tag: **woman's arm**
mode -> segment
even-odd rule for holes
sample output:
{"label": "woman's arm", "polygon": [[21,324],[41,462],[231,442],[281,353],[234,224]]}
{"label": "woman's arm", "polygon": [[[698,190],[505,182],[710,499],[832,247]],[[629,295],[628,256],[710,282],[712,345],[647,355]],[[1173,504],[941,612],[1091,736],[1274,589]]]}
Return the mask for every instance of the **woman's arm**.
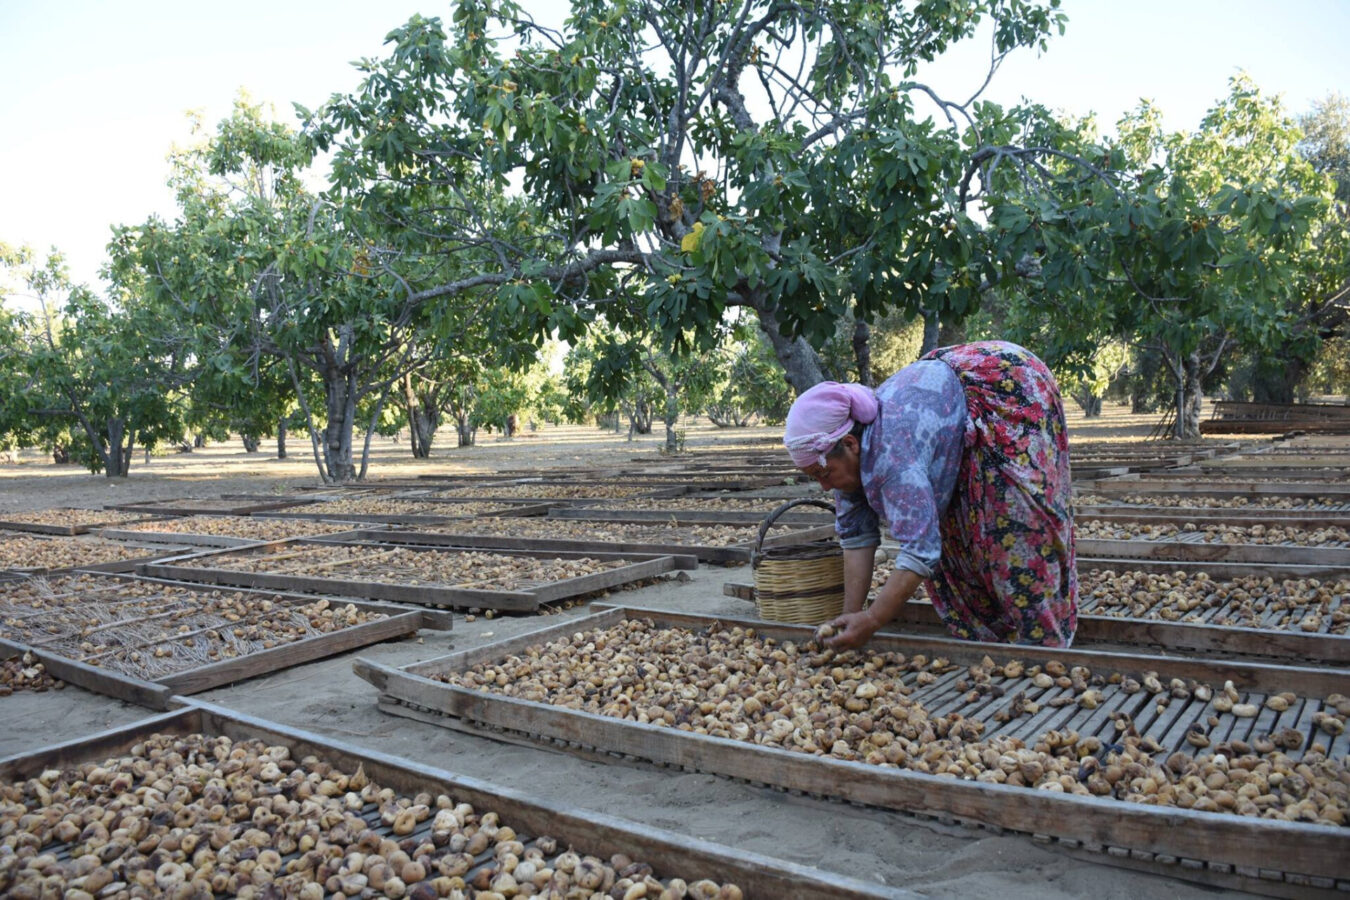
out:
{"label": "woman's arm", "polygon": [[[845,551],[845,613],[829,623],[840,630],[835,636],[826,640],[827,646],[837,650],[855,649],[862,646],[883,626],[895,618],[917,589],[922,579],[917,573],[904,569],[895,569],[878,592],[872,605],[866,610],[854,610],[850,608],[850,553],[862,551]],[[866,586],[870,586],[870,565],[871,559],[869,554],[868,577],[863,592],[865,598]]]}
{"label": "woman's arm", "polygon": [[861,611],[870,588],[876,551],[876,546],[843,549],[844,569],[844,604],[843,608],[845,613],[855,613]]}

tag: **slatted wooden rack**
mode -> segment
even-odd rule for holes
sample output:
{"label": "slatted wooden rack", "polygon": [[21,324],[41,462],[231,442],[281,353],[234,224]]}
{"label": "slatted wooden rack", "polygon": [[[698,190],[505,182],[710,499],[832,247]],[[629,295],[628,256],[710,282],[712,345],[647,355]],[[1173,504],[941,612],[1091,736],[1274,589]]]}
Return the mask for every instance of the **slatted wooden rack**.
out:
{"label": "slatted wooden rack", "polygon": [[[502,825],[510,825],[524,844],[544,834],[555,838],[560,846],[606,858],[621,851],[652,866],[659,877],[707,878],[740,886],[749,900],[867,900],[871,898],[918,899],[913,893],[756,854],[729,850],[719,845],[604,814],[555,805],[513,789],[359,747],[208,704],[186,701],[183,708],[83,739],[0,760],[0,782],[30,778],[50,769],[58,769],[126,754],[132,745],[153,734],[226,736],[235,741],[254,739],[289,748],[291,758],[298,760],[311,755],[343,771],[354,772],[360,766],[370,779],[409,797],[424,791],[472,804],[476,810],[498,812]],[[378,807],[370,803],[359,812],[380,835],[391,836],[391,829],[380,822]],[[492,858],[490,848],[477,858],[467,874],[469,879]],[[411,835],[420,840],[429,833],[430,820]],[[284,856],[283,863],[300,854]]]}
{"label": "slatted wooden rack", "polygon": [[[96,693],[100,693],[156,710],[171,708],[174,694],[192,694],[332,656],[356,648],[412,634],[423,628],[446,630],[452,628],[450,614],[389,604],[342,600],[334,605],[352,604],[362,611],[383,613],[385,618],[306,638],[231,659],[188,668],[154,679],[139,678],[85,662],[50,647],[33,646],[6,635],[4,626],[0,625],[0,645],[10,656],[31,650],[53,676]],[[178,592],[200,592],[216,589],[205,585],[109,576],[108,589],[114,596],[118,585],[126,582],[159,583]],[[315,603],[316,597],[273,592],[241,591],[259,598],[292,605]]]}
{"label": "slatted wooden rack", "polygon": [[[1350,829],[1160,807],[966,781],[791,752],[783,749],[654,726],[458,687],[425,676],[464,670],[583,629],[608,627],[631,617],[652,619],[660,627],[706,629],[715,622],[754,628],[762,635],[805,642],[813,631],[807,627],[618,607],[492,645],[397,669],[358,659],[354,669],[380,691],[382,710],[453,728],[549,746],[596,758],[619,757],[747,780],[784,789],[1039,836],[1072,849],[1098,851],[1097,861],[1145,868],[1211,884],[1281,894],[1350,891]],[[1075,728],[1080,734],[1114,741],[1113,713],[1130,713],[1141,735],[1155,737],[1167,751],[1196,752],[1185,740],[1188,729],[1210,712],[1209,704],[1192,698],[1157,710],[1151,697],[1108,688],[1098,709],[1049,705],[1061,688],[1036,689],[1028,679],[1009,679],[1003,694],[968,703],[956,680],[987,653],[1036,663],[1050,660],[1143,678],[1145,672],[1218,684],[1231,679],[1246,701],[1261,704],[1269,694],[1292,689],[1302,699],[1283,714],[1266,709],[1257,719],[1227,718],[1211,731],[1214,740],[1246,740],[1258,732],[1289,727],[1310,734],[1310,721],[1328,694],[1350,692],[1350,672],[1239,663],[1023,647],[1001,654],[991,646],[945,639],[878,636],[875,647],[949,659],[955,669],[909,695],[935,716],[954,710],[987,724],[986,737],[1001,734],[1033,739],[1051,729]],[[993,716],[1022,691],[1045,702],[1037,714],[999,726]],[[1330,740],[1329,755],[1343,758],[1350,749],[1350,734]]]}
{"label": "slatted wooden rack", "polygon": [[480,551],[527,558],[592,558],[624,563],[618,566],[583,576],[552,582],[542,582],[515,590],[407,582],[374,574],[367,579],[312,574],[241,570],[228,567],[229,556],[263,551],[302,552],[306,546],[348,546],[370,548],[373,556],[393,548],[432,554],[464,554],[468,548],[446,544],[435,547],[391,540],[391,533],[362,531],[254,545],[244,549],[230,548],[185,555],[143,566],[138,573],[156,578],[375,599],[445,608],[477,608],[516,612],[534,612],[545,604],[651,578],[678,568],[690,568],[697,563],[690,557],[679,558],[666,554],[608,553],[562,553],[551,550],[494,548]]}

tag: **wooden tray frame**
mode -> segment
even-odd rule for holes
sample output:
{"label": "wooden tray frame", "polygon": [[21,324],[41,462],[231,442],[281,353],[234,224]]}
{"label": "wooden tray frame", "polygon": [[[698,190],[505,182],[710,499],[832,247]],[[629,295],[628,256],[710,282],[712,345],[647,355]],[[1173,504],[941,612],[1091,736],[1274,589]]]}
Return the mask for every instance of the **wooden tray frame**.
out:
{"label": "wooden tray frame", "polygon": [[1302,482],[1275,483],[1254,481],[1250,482],[1206,482],[1202,480],[1184,484],[1161,484],[1127,475],[1122,477],[1078,482],[1083,488],[1093,493],[1106,494],[1157,494],[1203,496],[1226,498],[1257,498],[1264,497],[1317,498],[1342,497],[1350,503],[1350,484],[1321,484]]}
{"label": "wooden tray frame", "polygon": [[[563,556],[630,560],[627,565],[526,590],[512,591],[361,581],[351,579],[239,571],[181,564],[189,560],[208,559],[235,552],[241,548],[223,548],[178,556],[138,568],[139,575],[181,581],[322,594],[341,597],[358,597],[427,606],[493,609],[508,612],[535,612],[544,603],[554,602],[654,577],[677,568],[691,568],[690,560],[677,560],[673,555],[612,553],[565,554],[537,549],[486,548],[507,555],[546,558]],[[473,548],[449,545],[431,546],[390,541],[388,533],[355,531],[313,538],[300,538],[251,545],[249,549],[276,548],[306,544],[337,544],[347,546],[396,547],[431,552],[465,552]]]}
{"label": "wooden tray frame", "polygon": [[[348,522],[361,525],[438,525],[468,518],[475,518],[475,515],[447,515],[389,514],[323,514],[317,511],[318,505],[311,505],[312,512],[271,512],[255,514],[256,518],[304,519],[320,521],[333,521]],[[529,517],[546,515],[551,507],[550,503],[539,501],[523,501],[496,500],[488,502],[504,503],[508,508],[492,513],[493,517]],[[447,499],[397,498],[413,500],[426,504],[447,504],[483,502],[464,499]]]}
{"label": "wooden tray frame", "polygon": [[[1350,829],[1274,821],[973,782],[820,757],[464,689],[427,678],[428,673],[460,670],[575,631],[612,625],[630,617],[651,618],[659,625],[705,627],[715,622],[755,628],[759,633],[801,641],[811,637],[811,627],[612,606],[582,618],[493,644],[396,669],[358,657],[353,670],[379,690],[382,710],[449,727],[564,748],[590,758],[609,754],[947,820],[953,819],[1025,833],[1104,853],[1095,859],[1109,864],[1158,866],[1171,876],[1270,893],[1269,878],[1285,882],[1300,896],[1306,890],[1350,889]],[[1350,673],[1018,646],[1024,658],[1058,658],[1068,665],[1115,665],[1117,670],[1135,675],[1152,668],[1169,677],[1231,678],[1241,689],[1292,690],[1324,696],[1350,682]],[[881,636],[873,641],[910,654],[921,652],[965,666],[1006,648],[953,640]],[[1084,716],[1106,715],[1099,711],[1081,711]]]}
{"label": "wooden tray frame", "polygon": [[141,513],[164,516],[211,515],[249,515],[255,512],[269,511],[307,504],[314,501],[295,499],[280,499],[269,501],[252,500],[248,501],[231,501],[220,497],[223,508],[218,510],[208,510],[189,506],[173,507],[172,503],[195,502],[215,502],[209,498],[175,498],[170,500],[156,501],[147,501],[110,505],[106,509]]}
{"label": "wooden tray frame", "polygon": [[[134,572],[137,566],[180,553],[188,549],[186,542],[140,547],[135,543],[128,541],[132,545],[131,549],[143,549],[147,551],[147,555],[97,563],[79,564],[55,568],[41,567],[0,567],[0,573],[9,573],[24,577],[66,574],[81,572],[100,573],[127,573]],[[49,535],[54,538],[75,537],[63,535]]]}
{"label": "wooden tray frame", "polygon": [[[513,502],[556,506],[590,498],[566,497],[495,497],[488,493],[483,495],[451,497],[427,498],[440,502]],[[683,496],[696,490],[693,486],[687,485],[656,487],[645,493],[640,493],[624,499],[648,499],[655,500]],[[562,480],[522,479],[506,483],[501,483],[494,485],[476,485],[488,489],[495,487],[513,487],[540,485],[554,485],[570,487],[588,486],[588,482]],[[612,485],[614,480],[593,485],[599,487]],[[597,500],[610,498],[593,498]]]}
{"label": "wooden tray frame", "polygon": [[67,536],[72,536],[90,533],[111,526],[122,525],[145,521],[145,516],[134,518],[114,517],[110,522],[103,524],[56,525],[52,524],[17,522],[0,520],[0,530],[18,531],[48,535]]}
{"label": "wooden tray frame", "polygon": [[1078,555],[1090,558],[1108,558],[1124,560],[1146,559],[1172,561],[1253,563],[1279,565],[1299,564],[1344,569],[1350,566],[1350,548],[1323,548],[1262,544],[1229,544],[1213,542],[1200,542],[1080,538],[1075,541]]}
{"label": "wooden tray frame", "polygon": [[[1221,626],[1154,619],[1103,616],[1080,612],[1074,646],[1084,650],[1084,642],[1144,648],[1151,652],[1169,652],[1236,657],[1253,661],[1278,661],[1282,665],[1350,666],[1350,636],[1283,630]],[[925,629],[924,634],[944,635],[948,632],[927,600],[911,600],[902,609],[896,622],[906,628],[896,634],[910,634],[915,626]],[[728,582],[723,585],[724,595],[754,603],[754,583]]]}
{"label": "wooden tray frame", "polygon": [[[719,510],[657,509],[635,510],[607,508],[599,505],[576,505],[552,508],[547,515],[551,518],[581,519],[649,524],[677,520],[691,524],[759,525],[776,507],[788,498],[764,498],[772,505],[763,513],[733,509]],[[826,513],[790,512],[774,520],[779,523],[809,526],[834,523],[834,517]]]}
{"label": "wooden tray frame", "polygon": [[81,739],[0,760],[0,780],[10,781],[32,777],[50,768],[65,768],[126,753],[132,745],[153,733],[225,735],[234,740],[256,739],[287,746],[296,760],[311,754],[336,766],[354,771],[360,765],[372,780],[410,796],[423,790],[444,794],[482,810],[492,810],[521,834],[555,836],[561,846],[571,843],[581,851],[607,857],[620,851],[650,864],[658,874],[676,872],[691,881],[702,877],[739,885],[747,898],[780,898],[786,900],[867,900],[871,898],[920,899],[912,892],[719,845],[602,813],[547,803],[507,787],[406,760],[199,701],[186,701],[180,709]]}
{"label": "wooden tray frame", "polygon": [[[169,709],[173,694],[193,694],[300,665],[387,640],[411,635],[420,629],[451,630],[451,615],[429,610],[340,598],[342,606],[350,603],[362,611],[385,613],[388,618],[345,628],[329,634],[316,635],[244,656],[187,669],[151,680],[143,679],[62,656],[54,650],[0,637],[0,648],[15,653],[32,652],[55,677],[95,692],[153,709]],[[115,576],[112,580],[155,583],[198,592],[225,589],[307,604],[324,598],[276,591],[261,591],[165,580]],[[328,598],[336,604],[339,598]]]}
{"label": "wooden tray frame", "polygon": [[[754,547],[754,540],[725,546],[593,541],[562,539],[525,538],[487,535],[392,531],[380,540],[399,543],[482,549],[538,549],[550,552],[663,554],[696,557],[699,562],[739,565],[749,563]],[[803,542],[833,537],[835,533],[832,523],[792,530],[767,538],[763,546]],[[674,525],[705,525],[710,523],[681,519],[668,520]],[[567,517],[572,520],[586,517]]]}
{"label": "wooden tray frame", "polygon": [[[182,532],[147,532],[117,529],[106,529],[99,532],[99,536],[110,540],[185,545],[189,547],[236,548],[268,543],[271,539],[253,539],[223,535],[201,534]],[[376,531],[384,527],[378,523],[363,523],[341,520],[320,519],[315,522],[364,528],[369,531]],[[237,517],[245,521],[255,518],[269,518],[262,516]],[[181,521],[184,517],[173,517],[167,521]],[[344,533],[339,529],[328,534]]]}
{"label": "wooden tray frame", "polygon": [[1088,505],[1077,507],[1074,512],[1075,520],[1092,519],[1153,524],[1195,524],[1263,525],[1283,527],[1305,528],[1326,525],[1350,526],[1350,511],[1302,509],[1280,510],[1232,510],[1198,507],[1116,506]]}

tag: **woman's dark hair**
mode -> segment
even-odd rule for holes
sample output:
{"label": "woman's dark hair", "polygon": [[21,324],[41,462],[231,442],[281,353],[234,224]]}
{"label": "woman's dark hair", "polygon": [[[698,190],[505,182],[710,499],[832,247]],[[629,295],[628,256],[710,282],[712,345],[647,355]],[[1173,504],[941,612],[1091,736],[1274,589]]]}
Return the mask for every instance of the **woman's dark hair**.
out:
{"label": "woman's dark hair", "polygon": [[[855,422],[849,433],[861,442],[861,437],[867,425],[860,422]],[[841,451],[842,437],[826,452],[826,457],[836,457]]]}

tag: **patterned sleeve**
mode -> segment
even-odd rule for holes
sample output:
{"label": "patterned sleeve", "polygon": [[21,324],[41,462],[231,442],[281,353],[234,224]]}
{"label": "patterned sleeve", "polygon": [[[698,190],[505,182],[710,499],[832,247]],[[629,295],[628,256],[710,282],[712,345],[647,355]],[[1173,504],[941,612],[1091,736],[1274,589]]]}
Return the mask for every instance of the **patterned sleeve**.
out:
{"label": "patterned sleeve", "polygon": [[964,391],[954,373],[943,362],[933,361],[909,365],[880,388],[878,394],[883,406],[879,432],[873,435],[869,454],[865,453],[863,478],[868,500],[876,514],[887,522],[890,536],[899,544],[895,567],[913,571],[925,578],[931,577],[941,557],[940,520],[945,513],[956,483],[967,415]]}
{"label": "patterned sleeve", "polygon": [[880,542],[879,524],[877,515],[868,504],[865,497],[861,492],[849,494],[836,490],[834,494],[836,507],[836,531],[839,536],[841,546],[845,549],[879,546]]}

